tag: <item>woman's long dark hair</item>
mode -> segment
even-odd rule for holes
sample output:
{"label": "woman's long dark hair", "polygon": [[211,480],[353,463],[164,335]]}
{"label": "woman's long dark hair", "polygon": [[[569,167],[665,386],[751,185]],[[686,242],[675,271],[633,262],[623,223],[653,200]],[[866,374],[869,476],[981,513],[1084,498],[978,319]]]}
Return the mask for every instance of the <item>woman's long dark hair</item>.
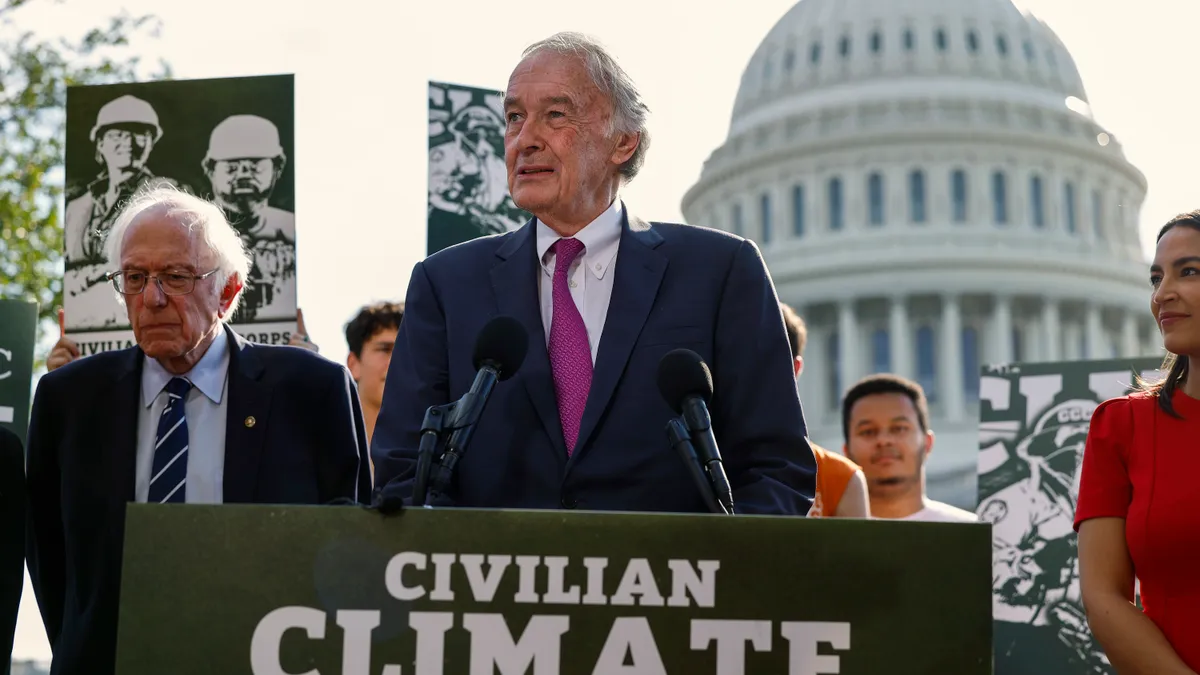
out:
{"label": "woman's long dark hair", "polygon": [[[1175,392],[1189,377],[1189,359],[1175,354],[1168,353],[1161,367],[1167,373],[1166,377],[1155,382],[1149,382],[1139,377],[1138,384],[1142,390],[1153,394],[1157,397],[1159,407],[1171,417],[1182,418],[1174,408],[1172,401]],[[1178,226],[1188,227],[1200,232],[1200,209],[1175,216],[1157,234],[1156,242],[1160,241],[1167,232]]]}

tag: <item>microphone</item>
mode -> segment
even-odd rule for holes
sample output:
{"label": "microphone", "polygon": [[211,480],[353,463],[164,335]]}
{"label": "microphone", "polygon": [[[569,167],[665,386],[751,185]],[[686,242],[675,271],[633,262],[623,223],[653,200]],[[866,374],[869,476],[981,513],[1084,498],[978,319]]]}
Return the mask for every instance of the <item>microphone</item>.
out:
{"label": "microphone", "polygon": [[712,487],[700,463],[688,432],[683,423],[678,418],[669,420],[666,429],[670,445],[675,449],[688,469],[689,473],[701,494],[710,512],[717,513],[727,513],[722,505],[716,501]]}
{"label": "microphone", "polygon": [[699,461],[707,471],[716,499],[728,514],[735,514],[731,489],[711,426],[711,420],[707,405],[713,394],[713,383],[709,367],[698,354],[688,349],[676,349],[666,354],[660,362],[657,379],[660,392],[671,407],[682,416],[691,437]]}
{"label": "microphone", "polygon": [[470,389],[453,407],[453,419],[447,427],[453,430],[432,481],[431,489],[436,493],[444,493],[448,486],[457,462],[465,452],[472,438],[477,423],[496,383],[511,378],[519,369],[527,353],[528,345],[528,335],[521,323],[512,317],[500,316],[489,321],[478,334],[473,355],[473,363],[478,372]]}

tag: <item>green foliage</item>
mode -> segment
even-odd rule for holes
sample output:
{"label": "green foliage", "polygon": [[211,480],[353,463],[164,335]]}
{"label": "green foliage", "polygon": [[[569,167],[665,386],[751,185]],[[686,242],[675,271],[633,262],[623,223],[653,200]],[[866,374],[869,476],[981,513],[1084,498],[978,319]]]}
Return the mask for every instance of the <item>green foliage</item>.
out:
{"label": "green foliage", "polygon": [[135,17],[125,13],[110,19],[107,26],[90,30],[78,40],[44,39],[20,27],[20,7],[47,0],[0,0],[0,297],[37,300],[40,319],[52,320],[62,303],[63,247],[62,212],[66,93],[69,86],[171,78],[170,66],[160,61],[157,72],[146,72],[138,56],[130,53],[131,40],[143,34],[157,36],[159,22],[151,15]]}

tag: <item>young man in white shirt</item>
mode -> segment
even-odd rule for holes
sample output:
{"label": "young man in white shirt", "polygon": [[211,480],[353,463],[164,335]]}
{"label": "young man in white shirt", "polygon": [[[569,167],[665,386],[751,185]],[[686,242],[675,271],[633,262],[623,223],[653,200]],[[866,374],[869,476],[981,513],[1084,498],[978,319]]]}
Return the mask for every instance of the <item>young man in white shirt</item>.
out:
{"label": "young man in white shirt", "polygon": [[929,425],[928,405],[923,389],[915,382],[893,374],[877,374],[862,379],[847,391],[842,403],[843,428],[845,445],[843,450],[847,457],[861,466],[867,479],[871,514],[876,518],[911,520],[965,522],[977,521],[976,514],[928,498],[925,493],[925,462],[933,447],[934,435]]}

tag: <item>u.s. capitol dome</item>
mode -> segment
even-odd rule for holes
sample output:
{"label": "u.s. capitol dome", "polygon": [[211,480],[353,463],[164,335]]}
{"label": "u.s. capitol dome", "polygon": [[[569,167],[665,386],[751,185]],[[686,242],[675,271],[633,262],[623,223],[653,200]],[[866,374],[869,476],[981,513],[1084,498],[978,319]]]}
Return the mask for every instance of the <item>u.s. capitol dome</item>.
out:
{"label": "u.s. capitol dome", "polygon": [[1138,236],[1138,214],[1147,189],[1144,175],[1126,159],[1116,135],[1093,118],[1080,74],[1063,44],[1045,24],[1005,0],[801,0],[774,26],[750,59],[737,94],[727,140],[711,154],[681,206],[687,221],[742,234],[759,244],[780,295],[805,318],[809,332],[799,389],[813,440],[830,448],[842,447],[840,396],[859,376],[892,371],[919,381],[928,394],[937,441],[927,466],[930,496],[973,507],[978,436],[979,371],[981,364],[1161,354],[1161,342],[1148,310],[1148,273]]}

